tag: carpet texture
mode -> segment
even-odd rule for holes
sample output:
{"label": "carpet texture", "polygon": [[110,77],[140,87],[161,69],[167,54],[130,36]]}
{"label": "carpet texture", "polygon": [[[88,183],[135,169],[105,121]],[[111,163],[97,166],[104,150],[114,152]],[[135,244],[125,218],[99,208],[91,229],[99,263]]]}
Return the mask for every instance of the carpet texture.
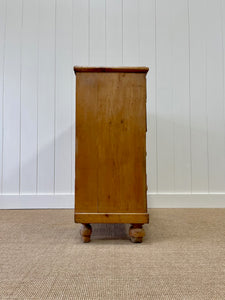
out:
{"label": "carpet texture", "polygon": [[132,244],[128,239],[128,225],[118,224],[97,224],[93,226],[92,242],[88,244],[83,244],[80,239],[79,232],[80,224],[73,224],[73,210],[0,210],[0,299],[93,299],[121,299],[125,300],[150,299],[225,299],[225,209],[151,209],[150,214],[150,224],[145,226],[146,236],[142,244]]}

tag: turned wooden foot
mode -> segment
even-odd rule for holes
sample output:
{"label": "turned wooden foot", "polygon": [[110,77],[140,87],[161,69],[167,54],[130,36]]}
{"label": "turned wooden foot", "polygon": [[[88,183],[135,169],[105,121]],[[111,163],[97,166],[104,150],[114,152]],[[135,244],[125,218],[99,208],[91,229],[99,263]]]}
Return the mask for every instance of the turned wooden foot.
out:
{"label": "turned wooden foot", "polygon": [[86,243],[90,242],[91,232],[92,234],[92,228],[90,224],[82,224],[81,227],[80,232],[81,238],[84,243]]}
{"label": "turned wooden foot", "polygon": [[131,226],[130,225],[129,234],[131,242],[136,243],[140,243],[142,242],[142,238],[145,236],[145,232],[143,228],[142,229],[142,224],[133,224]]}

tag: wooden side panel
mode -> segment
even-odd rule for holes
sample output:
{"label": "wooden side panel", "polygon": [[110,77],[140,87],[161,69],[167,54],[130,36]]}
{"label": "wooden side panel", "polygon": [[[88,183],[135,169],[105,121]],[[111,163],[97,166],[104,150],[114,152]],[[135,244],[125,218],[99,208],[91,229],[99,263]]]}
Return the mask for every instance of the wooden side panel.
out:
{"label": "wooden side panel", "polygon": [[145,74],[129,74],[125,73],[117,74],[107,73],[109,74],[99,74],[98,103],[99,114],[98,114],[100,129],[98,139],[99,162],[98,173],[98,212],[145,212],[145,159],[146,155],[145,142]]}
{"label": "wooden side panel", "polygon": [[146,161],[145,134],[146,91],[145,80],[145,74],[107,73],[77,73],[76,135],[76,212],[102,212],[106,213],[125,212],[146,212],[146,182],[145,165]]}
{"label": "wooden side panel", "polygon": [[97,146],[98,126],[97,103],[97,91],[96,82],[91,73],[77,73],[76,78],[76,155],[75,188],[75,210],[78,212],[97,212],[97,193],[98,157]]}

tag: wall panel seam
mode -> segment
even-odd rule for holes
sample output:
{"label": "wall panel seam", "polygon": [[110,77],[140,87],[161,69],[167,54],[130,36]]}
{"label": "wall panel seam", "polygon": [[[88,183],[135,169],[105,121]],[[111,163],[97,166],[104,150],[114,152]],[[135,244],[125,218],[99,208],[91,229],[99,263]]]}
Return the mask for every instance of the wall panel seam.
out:
{"label": "wall panel seam", "polygon": [[36,159],[36,193],[38,193],[38,183],[39,185],[38,179],[39,167],[38,169],[39,161],[39,142],[38,144],[39,138],[39,99],[39,80],[40,62],[39,60],[40,56],[40,1],[38,1],[38,25],[37,33],[38,31],[37,48],[37,73],[36,77],[37,83],[37,101],[36,105],[37,113],[37,126],[36,131],[37,139],[36,150],[37,148]]}
{"label": "wall panel seam", "polygon": [[56,29],[57,9],[57,0],[55,0],[55,5],[54,9],[55,15],[55,20],[54,27],[55,25],[54,32],[55,37],[54,44],[55,47],[54,52],[54,173],[53,171],[54,176],[53,185],[53,190],[55,194],[56,188],[55,184],[56,182],[56,45],[57,47],[56,38],[56,33],[57,27]]}
{"label": "wall panel seam", "polygon": [[158,126],[158,117],[157,119],[158,114],[158,110],[157,99],[158,101],[157,93],[158,95],[157,90],[158,86],[157,77],[158,73],[157,72],[157,35],[157,0],[155,0],[155,120],[156,118],[155,122],[156,130],[155,128],[156,134],[156,141],[155,139],[156,145],[156,182],[156,190],[158,193],[158,136],[157,138],[158,132],[157,128]]}
{"label": "wall panel seam", "polygon": [[5,4],[4,19],[4,27],[3,46],[3,58],[2,81],[2,96],[1,94],[2,100],[2,146],[1,144],[2,151],[1,160],[2,160],[1,167],[2,165],[1,174],[1,193],[3,193],[3,170],[4,162],[3,158],[4,146],[4,97],[5,89],[4,91],[5,81],[5,62],[6,44],[6,32],[7,14],[7,1],[5,0]]}
{"label": "wall panel seam", "polygon": [[22,152],[22,144],[21,142],[22,134],[21,130],[22,120],[21,114],[22,110],[22,66],[23,42],[23,21],[24,15],[23,17],[24,11],[24,0],[21,0],[21,19],[20,44],[20,81],[19,85],[20,91],[19,99],[20,103],[19,120],[19,158],[19,194],[21,194],[21,180],[22,166],[21,162],[22,156],[21,158]]}
{"label": "wall panel seam", "polygon": [[191,0],[187,0],[187,12],[188,30],[188,81],[189,87],[188,85],[189,91],[189,131],[189,148],[190,170],[190,190],[192,193],[192,137],[192,121],[191,123],[192,118],[191,109],[192,109],[191,102],[191,74],[190,76],[191,68],[191,61],[190,63],[191,57],[191,46],[190,27],[190,8],[189,1]]}

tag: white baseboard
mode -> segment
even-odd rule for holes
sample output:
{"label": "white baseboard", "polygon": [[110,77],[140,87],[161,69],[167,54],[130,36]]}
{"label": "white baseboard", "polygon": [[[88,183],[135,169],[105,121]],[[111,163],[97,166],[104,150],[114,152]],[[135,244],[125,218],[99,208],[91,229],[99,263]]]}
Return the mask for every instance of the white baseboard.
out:
{"label": "white baseboard", "polygon": [[188,193],[166,193],[164,194],[148,194],[148,207],[151,208],[225,208],[225,193],[192,193],[194,194]]}
{"label": "white baseboard", "polygon": [[74,208],[74,194],[67,193],[69,194],[63,193],[65,194],[20,194],[22,195],[14,194],[4,194],[0,195],[0,209],[53,209]]}
{"label": "white baseboard", "polygon": [[[148,207],[151,208],[225,208],[225,193],[217,193],[207,194],[201,193],[197,194],[179,193],[172,193],[158,194],[148,193]],[[63,209],[74,208],[74,194],[66,193],[61,194],[24,194],[20,195],[16,194],[4,194],[0,195],[0,209],[59,209]]]}

